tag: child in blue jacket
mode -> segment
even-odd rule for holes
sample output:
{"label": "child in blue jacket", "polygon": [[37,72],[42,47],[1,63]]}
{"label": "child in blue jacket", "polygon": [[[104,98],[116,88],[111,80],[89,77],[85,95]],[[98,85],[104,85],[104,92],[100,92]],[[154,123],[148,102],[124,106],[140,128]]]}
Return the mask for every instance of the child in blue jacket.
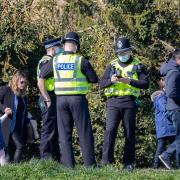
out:
{"label": "child in blue jacket", "polygon": [[161,152],[166,152],[170,158],[172,156],[175,150],[175,148],[170,145],[166,151],[166,145],[169,141],[171,143],[174,141],[175,137],[175,130],[172,122],[168,117],[166,109],[167,99],[165,92],[165,81],[164,77],[161,77],[159,84],[160,90],[154,92],[151,96],[152,101],[154,102],[155,116],[156,138],[157,136],[157,147],[154,159],[154,168],[159,168],[160,166],[160,161],[159,156],[163,153]]}

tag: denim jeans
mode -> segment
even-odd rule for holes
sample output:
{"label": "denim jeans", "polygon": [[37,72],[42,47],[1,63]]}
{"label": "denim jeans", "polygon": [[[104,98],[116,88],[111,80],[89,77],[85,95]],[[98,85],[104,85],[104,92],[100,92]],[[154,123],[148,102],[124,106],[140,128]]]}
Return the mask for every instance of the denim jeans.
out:
{"label": "denim jeans", "polygon": [[[6,159],[9,163],[12,159],[13,158],[15,163],[19,163],[21,159],[23,151],[25,146],[22,138],[16,130],[15,130],[11,136],[10,139],[8,146],[6,150]],[[14,150],[14,144],[15,146],[15,153]]]}
{"label": "denim jeans", "polygon": [[[174,136],[170,136],[168,137],[159,138],[158,140],[157,147],[154,159],[154,167],[158,168],[160,165],[160,161],[158,156],[162,154],[162,153],[166,155],[169,158],[173,155],[175,151],[174,140],[175,139]],[[167,143],[173,143],[169,145],[167,149],[166,148]]]}
{"label": "denim jeans", "polygon": [[172,111],[168,111],[168,114],[171,119],[173,122],[175,129],[176,136],[175,137],[176,154],[177,167],[180,168],[180,111],[174,110]]}

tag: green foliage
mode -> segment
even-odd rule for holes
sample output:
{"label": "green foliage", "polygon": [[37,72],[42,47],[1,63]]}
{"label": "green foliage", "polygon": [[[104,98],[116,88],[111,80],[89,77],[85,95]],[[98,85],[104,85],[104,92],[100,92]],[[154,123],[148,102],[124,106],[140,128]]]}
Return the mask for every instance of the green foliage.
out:
{"label": "green foliage", "polygon": [[[103,1],[83,0],[78,1],[71,0],[62,2],[54,0],[39,0],[35,1],[31,0],[22,0],[14,1],[0,0],[0,86],[8,81],[15,70],[20,68],[27,69],[29,73],[29,108],[38,119],[39,117],[39,111],[37,103],[38,93],[36,82],[36,67],[39,60],[45,52],[41,44],[44,39],[49,35],[56,37],[62,36],[69,31],[77,31],[81,38],[81,50],[83,55],[89,58],[97,73],[101,77],[107,64],[115,57],[114,48],[115,40],[118,35],[128,36],[136,50],[135,55],[139,57],[144,64],[147,65],[150,71],[150,87],[147,91],[143,92],[142,101],[142,105],[139,111],[137,119],[137,143],[136,147],[137,151],[137,167],[152,166],[153,156],[155,149],[155,145],[154,118],[152,104],[148,96],[157,88],[157,71],[162,61],[167,58],[169,53],[179,45],[180,39],[179,33],[180,31],[180,20],[177,16],[177,5],[173,2],[171,3],[167,0],[124,0],[120,1],[114,0]],[[106,99],[96,84],[93,88],[93,92],[88,95],[89,105],[95,138],[95,147],[97,160],[100,161],[102,148],[106,111]],[[122,125],[120,125],[116,142],[115,153],[115,165],[119,167],[122,162],[123,144],[124,143]],[[82,162],[79,144],[79,139],[75,130],[74,145],[76,158],[78,162]]]}
{"label": "green foliage", "polygon": [[174,7],[174,2],[170,3],[166,0],[162,1],[161,0],[157,1],[147,1],[137,0],[135,1],[130,0],[126,1],[117,1],[117,6],[114,11],[110,13],[109,17],[116,27],[118,27],[121,34],[126,35],[135,43],[134,45],[137,49],[138,53],[145,57],[147,57],[156,65],[157,61],[162,61],[168,54],[173,48],[179,45],[179,32],[180,30],[178,12],[178,6]]}

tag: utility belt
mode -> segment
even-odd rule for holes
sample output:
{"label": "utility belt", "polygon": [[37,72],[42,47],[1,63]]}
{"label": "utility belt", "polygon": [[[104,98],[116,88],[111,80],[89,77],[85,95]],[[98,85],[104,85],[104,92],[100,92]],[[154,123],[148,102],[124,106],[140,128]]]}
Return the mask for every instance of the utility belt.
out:
{"label": "utility belt", "polygon": [[54,89],[53,91],[47,91],[49,96],[51,97],[49,98],[55,98],[56,96]]}

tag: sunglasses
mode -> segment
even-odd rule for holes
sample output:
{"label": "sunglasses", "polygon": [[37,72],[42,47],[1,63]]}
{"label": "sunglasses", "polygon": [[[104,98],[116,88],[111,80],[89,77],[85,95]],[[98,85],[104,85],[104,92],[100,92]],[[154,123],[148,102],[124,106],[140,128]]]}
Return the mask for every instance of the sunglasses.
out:
{"label": "sunglasses", "polygon": [[20,84],[26,84],[28,82],[24,81],[20,81]]}

